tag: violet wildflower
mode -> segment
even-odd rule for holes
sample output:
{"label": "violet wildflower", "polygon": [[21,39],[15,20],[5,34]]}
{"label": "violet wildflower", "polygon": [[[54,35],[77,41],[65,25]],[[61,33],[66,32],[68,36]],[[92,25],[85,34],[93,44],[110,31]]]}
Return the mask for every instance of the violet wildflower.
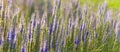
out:
{"label": "violet wildflower", "polygon": [[75,43],[77,46],[80,42],[81,41],[77,38],[75,41]]}
{"label": "violet wildflower", "polygon": [[47,15],[48,17],[52,16],[53,11],[53,7],[50,1],[51,0],[47,0]]}
{"label": "violet wildflower", "polygon": [[37,26],[37,35],[41,34],[40,33],[40,29],[41,27],[39,23]]}
{"label": "violet wildflower", "polygon": [[120,36],[120,30],[118,30],[117,33],[117,40]]}
{"label": "violet wildflower", "polygon": [[33,5],[33,1],[35,0],[27,0],[27,4],[28,6],[32,6]]}
{"label": "violet wildflower", "polygon": [[86,5],[85,5],[83,9],[84,17],[87,16],[87,11],[88,13],[87,9],[88,9]]}
{"label": "violet wildflower", "polygon": [[49,33],[51,36],[53,29],[52,28],[53,24],[51,22],[49,29]]}
{"label": "violet wildflower", "polygon": [[69,30],[67,26],[66,35],[70,34],[69,33],[69,31],[67,30]]}
{"label": "violet wildflower", "polygon": [[111,11],[107,11],[105,17],[104,18],[104,22],[111,20],[112,16],[112,11],[110,10]]}
{"label": "violet wildflower", "polygon": [[61,0],[57,1],[59,2],[58,5],[58,9],[60,9],[61,4]]}
{"label": "violet wildflower", "polygon": [[15,48],[15,42],[14,44],[15,38],[15,29],[14,27],[11,31],[10,36],[10,40],[11,38],[10,43],[10,51],[13,51],[13,48]]}
{"label": "violet wildflower", "polygon": [[29,39],[31,39],[31,35],[32,36],[30,32],[29,34]]}
{"label": "violet wildflower", "polygon": [[88,30],[85,34],[85,35],[82,36],[82,39],[84,43],[87,41],[87,37],[89,33]]}
{"label": "violet wildflower", "polygon": [[56,44],[56,52],[58,52],[58,48],[59,44],[57,42]]}
{"label": "violet wildflower", "polygon": [[40,52],[44,52],[44,51],[43,47]]}
{"label": "violet wildflower", "polygon": [[0,6],[0,11],[2,7],[3,6]]}
{"label": "violet wildflower", "polygon": [[23,30],[23,24],[22,27],[20,31],[22,34]]}
{"label": "violet wildflower", "polygon": [[79,40],[75,40],[75,44],[77,45],[81,42]]}
{"label": "violet wildflower", "polygon": [[100,5],[98,9],[98,14],[99,16],[103,16],[106,11],[107,7],[107,2],[104,2],[104,4]]}
{"label": "violet wildflower", "polygon": [[7,38],[7,42],[10,42],[11,38],[10,37],[10,32],[8,32]]}
{"label": "violet wildflower", "polygon": [[64,44],[64,39],[62,42],[62,47]]}
{"label": "violet wildflower", "polygon": [[30,40],[32,35],[31,30],[31,25],[29,24],[28,30],[29,28],[28,33],[28,37]]}
{"label": "violet wildflower", "polygon": [[48,52],[48,48],[46,44],[46,46],[44,52]]}
{"label": "violet wildflower", "polygon": [[33,24],[33,28],[35,28],[36,22],[35,18],[34,20]]}
{"label": "violet wildflower", "polygon": [[26,52],[26,50],[24,46],[21,48],[21,52]]}
{"label": "violet wildflower", "polygon": [[114,21],[113,22],[114,29],[115,29],[117,22],[116,20]]}
{"label": "violet wildflower", "polygon": [[72,21],[73,20],[69,19],[69,26],[68,26],[71,30],[73,23],[72,25]]}
{"label": "violet wildflower", "polygon": [[82,25],[80,25],[80,31],[82,31]]}
{"label": "violet wildflower", "polygon": [[2,39],[0,37],[0,46],[2,43]]}
{"label": "violet wildflower", "polygon": [[54,31],[56,31],[58,27],[58,22],[55,22],[54,29]]}
{"label": "violet wildflower", "polygon": [[15,30],[14,27],[11,33],[11,39],[14,40],[15,36]]}

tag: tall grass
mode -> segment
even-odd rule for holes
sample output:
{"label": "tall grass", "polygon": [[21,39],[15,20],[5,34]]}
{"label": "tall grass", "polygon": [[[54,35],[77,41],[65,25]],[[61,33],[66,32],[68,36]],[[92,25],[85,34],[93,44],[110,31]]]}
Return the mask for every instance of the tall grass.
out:
{"label": "tall grass", "polygon": [[0,6],[0,12],[1,10],[0,17],[0,52],[119,52],[120,50],[120,27],[119,11],[111,9],[108,8],[108,4],[106,1],[101,3],[96,3],[96,5],[89,5],[88,3],[84,3],[83,5],[82,1],[78,0],[65,0],[67,1],[61,0],[2,0],[2,6]]}

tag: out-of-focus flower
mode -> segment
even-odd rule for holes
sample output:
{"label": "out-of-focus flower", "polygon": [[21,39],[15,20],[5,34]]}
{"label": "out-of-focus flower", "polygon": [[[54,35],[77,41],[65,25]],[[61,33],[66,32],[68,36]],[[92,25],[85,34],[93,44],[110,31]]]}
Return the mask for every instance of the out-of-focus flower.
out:
{"label": "out-of-focus flower", "polygon": [[62,47],[64,44],[64,39],[62,42]]}
{"label": "out-of-focus flower", "polygon": [[48,47],[47,42],[48,41],[44,40],[44,52],[48,52]]}
{"label": "out-of-focus flower", "polygon": [[47,0],[47,14],[48,18],[50,16],[52,16],[53,11],[53,7],[51,2],[49,1],[51,0]]}
{"label": "out-of-focus flower", "polygon": [[21,49],[21,52],[26,52],[26,49],[24,45],[23,45]]}
{"label": "out-of-focus flower", "polygon": [[82,39],[84,43],[86,42],[88,34],[89,34],[88,30],[83,36],[82,34]]}
{"label": "out-of-focus flower", "polygon": [[83,12],[82,16],[83,14],[82,18],[85,18],[87,16],[88,10],[87,6],[85,5],[84,4],[83,10],[82,14]]}
{"label": "out-of-focus flower", "polygon": [[32,6],[33,5],[33,1],[35,0],[27,0],[27,4],[28,6]]}
{"label": "out-of-focus flower", "polygon": [[71,29],[72,29],[73,24],[71,19],[69,19],[69,21],[68,28]]}
{"label": "out-of-focus flower", "polygon": [[75,40],[75,44],[79,45],[78,44],[81,42],[79,40]]}
{"label": "out-of-focus flower", "polygon": [[112,11],[110,10],[106,12],[106,14],[104,18],[104,22],[109,21],[111,20],[112,16]]}
{"label": "out-of-focus flower", "polygon": [[49,29],[49,34],[51,35],[53,30],[53,28],[52,30],[53,24],[51,22]]}
{"label": "out-of-focus flower", "polygon": [[11,39],[13,40],[15,37],[15,30],[14,27],[11,33]]}
{"label": "out-of-focus flower", "polygon": [[2,38],[0,38],[0,46],[2,43]]}
{"label": "out-of-focus flower", "polygon": [[0,25],[1,25],[3,21],[0,15]]}
{"label": "out-of-focus flower", "polygon": [[106,11],[107,7],[107,2],[105,0],[104,4],[100,5],[98,9],[98,13],[99,17],[104,15]]}
{"label": "out-of-focus flower", "polygon": [[40,51],[40,52],[44,52],[43,47]]}
{"label": "out-of-focus flower", "polygon": [[13,43],[13,48],[17,47],[16,46],[16,43]]}
{"label": "out-of-focus flower", "polygon": [[115,29],[116,27],[116,40],[117,38],[117,41],[120,36],[120,22],[117,22]]}
{"label": "out-of-focus flower", "polygon": [[61,4],[61,0],[59,0],[58,3],[58,9],[60,9]]}
{"label": "out-of-focus flower", "polygon": [[24,29],[23,24],[20,31],[22,34],[24,31]]}
{"label": "out-of-focus flower", "polygon": [[44,51],[44,52],[48,52],[48,48],[47,45]]}
{"label": "out-of-focus flower", "polygon": [[0,6],[0,11],[2,8],[2,6]]}
{"label": "out-of-focus flower", "polygon": [[80,42],[80,36],[78,34],[75,40],[75,44],[78,45]]}

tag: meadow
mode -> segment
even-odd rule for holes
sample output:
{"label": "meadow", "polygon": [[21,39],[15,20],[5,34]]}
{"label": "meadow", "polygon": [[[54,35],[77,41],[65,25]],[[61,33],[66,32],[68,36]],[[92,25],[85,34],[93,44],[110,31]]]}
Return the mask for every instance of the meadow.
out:
{"label": "meadow", "polygon": [[120,17],[119,0],[113,1],[114,0],[109,1],[111,0],[0,0],[0,52],[120,52]]}

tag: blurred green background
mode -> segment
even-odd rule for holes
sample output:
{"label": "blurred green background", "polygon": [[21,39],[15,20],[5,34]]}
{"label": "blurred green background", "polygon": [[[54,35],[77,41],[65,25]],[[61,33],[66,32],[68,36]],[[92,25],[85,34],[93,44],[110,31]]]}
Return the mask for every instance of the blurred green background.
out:
{"label": "blurred green background", "polygon": [[103,1],[107,1],[108,3],[108,7],[111,8],[116,9],[120,9],[120,0],[81,0],[82,3],[86,3],[95,4],[103,3]]}

